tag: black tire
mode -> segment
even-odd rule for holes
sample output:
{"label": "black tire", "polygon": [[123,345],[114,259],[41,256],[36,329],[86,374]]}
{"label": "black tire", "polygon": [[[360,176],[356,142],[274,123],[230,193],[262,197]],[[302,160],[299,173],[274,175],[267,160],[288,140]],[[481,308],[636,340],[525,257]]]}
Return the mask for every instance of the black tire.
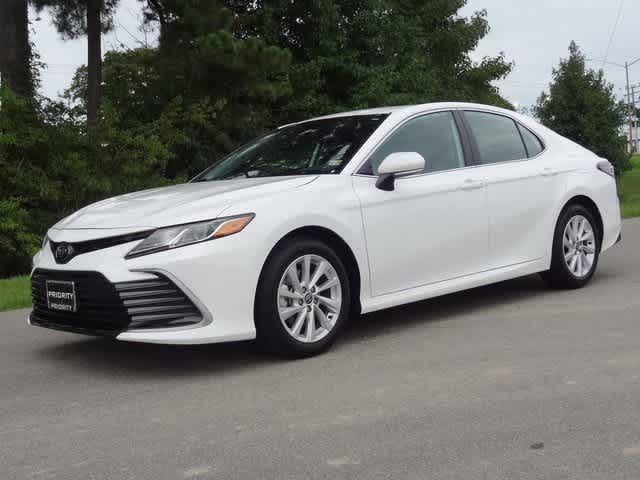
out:
{"label": "black tire", "polygon": [[[349,278],[341,258],[337,255],[335,251],[322,241],[306,236],[297,236],[285,240],[268,258],[261,274],[255,299],[254,314],[258,344],[269,352],[290,357],[308,357],[324,352],[332,345],[349,317],[349,312],[351,304]],[[289,333],[281,321],[278,309],[278,290],[280,282],[288,266],[297,259],[305,255],[317,255],[327,260],[332,266],[340,281],[342,299],[340,310],[335,319],[333,327],[326,336],[315,342],[307,343],[298,340]]]}
{"label": "black tire", "polygon": [[[555,229],[553,241],[551,266],[550,270],[542,273],[541,276],[550,287],[561,289],[575,289],[583,287],[591,280],[597,268],[601,246],[601,232],[599,232],[599,226],[594,216],[591,211],[580,204],[575,203],[567,206],[560,215]],[[594,234],[595,251],[593,260],[590,271],[586,275],[579,277],[574,275],[565,261],[564,256],[563,238],[566,226],[570,220],[579,215],[586,218],[592,227]]]}

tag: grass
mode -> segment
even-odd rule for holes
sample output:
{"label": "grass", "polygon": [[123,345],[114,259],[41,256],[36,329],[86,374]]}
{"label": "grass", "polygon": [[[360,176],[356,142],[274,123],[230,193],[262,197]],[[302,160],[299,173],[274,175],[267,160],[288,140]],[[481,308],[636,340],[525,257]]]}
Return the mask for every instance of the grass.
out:
{"label": "grass", "polygon": [[[623,218],[640,217],[640,155],[632,158],[633,169],[625,173],[622,177],[618,179],[618,191],[621,203],[621,210]],[[21,276],[5,279],[0,279],[0,311],[10,310],[29,307],[31,305],[30,290],[30,282],[28,276]]]}
{"label": "grass", "polygon": [[624,173],[618,180],[618,192],[621,204],[621,211],[623,218],[640,217],[640,155],[634,156],[631,160],[633,168],[629,171]]}
{"label": "grass", "polygon": [[0,279],[0,311],[12,310],[20,308],[25,308],[31,305],[30,281],[29,276],[20,276],[4,279]]}

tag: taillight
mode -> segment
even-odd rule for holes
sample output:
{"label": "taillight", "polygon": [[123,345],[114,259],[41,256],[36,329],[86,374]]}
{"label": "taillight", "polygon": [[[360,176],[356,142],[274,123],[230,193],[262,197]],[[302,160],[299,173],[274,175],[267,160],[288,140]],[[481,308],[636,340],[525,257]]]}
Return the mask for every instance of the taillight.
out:
{"label": "taillight", "polygon": [[606,174],[612,176],[610,177],[615,177],[615,169],[613,165],[608,161],[607,160],[603,160],[603,161],[598,162],[597,166],[598,170],[599,170]]}

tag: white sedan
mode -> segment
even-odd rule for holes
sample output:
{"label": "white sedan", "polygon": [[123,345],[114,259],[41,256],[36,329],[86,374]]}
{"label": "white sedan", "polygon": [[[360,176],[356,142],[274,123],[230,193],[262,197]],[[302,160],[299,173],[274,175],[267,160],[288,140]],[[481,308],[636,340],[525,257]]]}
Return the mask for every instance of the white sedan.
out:
{"label": "white sedan", "polygon": [[173,344],[194,344],[256,339],[274,351],[295,356],[318,354],[332,344],[349,317],[538,272],[554,287],[573,288],[585,286],[596,270],[599,254],[621,239],[621,220],[612,164],[530,119],[507,110],[475,104],[441,103],[342,113],[284,126],[243,146],[185,184],[122,195],[87,206],[52,226],[35,258],[32,276],[33,306],[29,324],[72,332],[112,336],[119,340]]}

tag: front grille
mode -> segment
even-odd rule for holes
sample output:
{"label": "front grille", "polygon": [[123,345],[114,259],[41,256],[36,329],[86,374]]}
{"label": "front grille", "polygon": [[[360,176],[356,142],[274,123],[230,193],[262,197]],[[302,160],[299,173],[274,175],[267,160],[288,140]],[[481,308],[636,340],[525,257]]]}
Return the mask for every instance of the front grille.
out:
{"label": "front grille", "polygon": [[[76,242],[56,242],[49,240],[50,247],[57,264],[66,264],[72,259],[79,255],[139,240],[148,237],[152,232],[152,230],[145,231],[91,240]],[[64,250],[59,250],[60,246],[64,246]]]}
{"label": "front grille", "polygon": [[[202,321],[202,315],[188,297],[170,280],[158,274],[155,279],[120,283],[111,283],[99,272],[60,271],[37,269],[32,276],[32,286],[33,308],[30,319],[32,324],[45,327],[87,334],[115,336],[126,330],[177,327],[194,325]],[[50,310],[47,305],[46,290],[46,280],[73,281],[75,286],[77,311],[71,312]]]}

